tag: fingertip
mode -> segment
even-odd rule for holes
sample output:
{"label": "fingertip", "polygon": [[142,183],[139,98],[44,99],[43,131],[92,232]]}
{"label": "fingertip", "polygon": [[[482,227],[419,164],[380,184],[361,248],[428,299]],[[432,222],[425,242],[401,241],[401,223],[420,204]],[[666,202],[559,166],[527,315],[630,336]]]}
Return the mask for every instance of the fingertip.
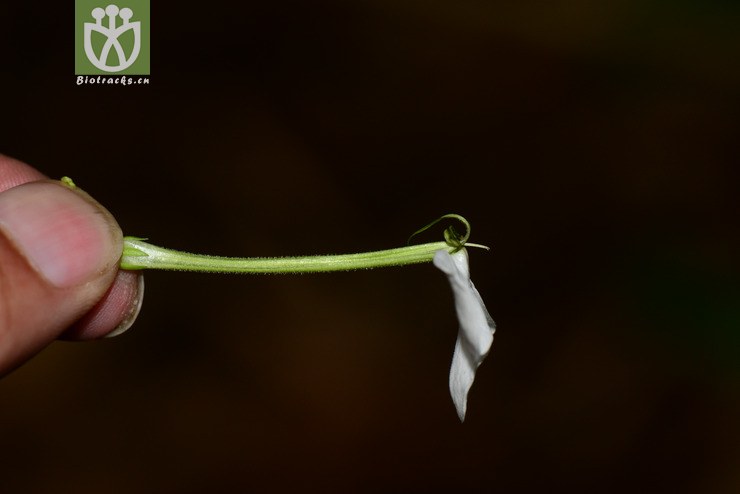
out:
{"label": "fingertip", "polygon": [[144,279],[142,273],[133,271],[119,270],[113,283],[101,300],[86,314],[59,338],[59,339],[80,341],[114,337],[126,332],[133,324],[138,316],[142,305],[144,292]]}
{"label": "fingertip", "polygon": [[133,274],[136,279],[136,292],[128,311],[123,318],[113,330],[104,336],[106,338],[112,338],[120,335],[126,332],[131,328],[138,317],[143,303],[144,289],[144,277],[142,272],[134,273]]}
{"label": "fingertip", "polygon": [[[120,228],[110,213],[87,194],[64,186],[59,182],[44,181],[25,184],[6,191],[0,197],[0,229],[12,242],[28,262],[45,281],[56,288],[75,290],[91,282],[103,281],[101,274],[105,274],[109,281],[103,285],[108,286],[117,266],[122,251],[122,234]],[[102,288],[103,283],[99,283],[97,288]]]}
{"label": "fingertip", "polygon": [[88,196],[53,181],[30,182],[0,193],[0,375],[8,372],[43,348],[90,309],[108,290],[116,276],[122,248],[122,234],[114,218],[100,205]]}
{"label": "fingertip", "polygon": [[30,166],[22,162],[4,155],[0,154],[0,193],[13,187],[33,181],[43,180],[47,177]]}

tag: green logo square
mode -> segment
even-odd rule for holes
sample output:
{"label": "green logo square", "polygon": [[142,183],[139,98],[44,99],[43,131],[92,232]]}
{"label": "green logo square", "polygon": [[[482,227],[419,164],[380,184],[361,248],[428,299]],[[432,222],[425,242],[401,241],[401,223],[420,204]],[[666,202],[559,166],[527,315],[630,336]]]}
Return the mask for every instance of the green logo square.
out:
{"label": "green logo square", "polygon": [[122,75],[126,74],[143,75],[150,75],[150,0],[120,0],[115,4],[107,3],[112,0],[75,0],[75,75]]}

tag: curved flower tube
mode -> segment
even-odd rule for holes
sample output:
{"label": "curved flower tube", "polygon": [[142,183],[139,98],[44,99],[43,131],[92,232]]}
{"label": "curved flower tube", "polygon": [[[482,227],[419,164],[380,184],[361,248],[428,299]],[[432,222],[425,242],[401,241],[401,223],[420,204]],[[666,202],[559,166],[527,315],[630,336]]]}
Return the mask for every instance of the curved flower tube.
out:
{"label": "curved flower tube", "polygon": [[433,259],[434,265],[446,274],[452,288],[458,320],[460,325],[450,371],[449,384],[451,396],[461,422],[465,419],[468,393],[473,383],[477,369],[490,350],[495,330],[495,323],[489,314],[481,297],[470,278],[467,251],[463,248],[452,254],[444,250],[437,251]]}

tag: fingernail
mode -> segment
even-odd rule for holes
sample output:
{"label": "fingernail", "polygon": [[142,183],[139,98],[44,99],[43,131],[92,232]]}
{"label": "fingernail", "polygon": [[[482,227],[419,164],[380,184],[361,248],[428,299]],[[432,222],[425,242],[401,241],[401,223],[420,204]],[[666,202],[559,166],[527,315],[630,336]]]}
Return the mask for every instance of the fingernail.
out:
{"label": "fingernail", "polygon": [[133,301],[130,310],[116,328],[105,336],[105,338],[112,338],[121,335],[130,329],[133,325],[138,316],[142,306],[144,293],[144,277],[142,273],[137,276],[138,280],[136,287],[136,292],[132,299]]}
{"label": "fingernail", "polygon": [[11,189],[0,194],[0,228],[34,269],[52,285],[61,288],[71,287],[90,281],[111,269],[118,261],[122,248],[121,231],[112,216],[101,206],[87,195],[56,182],[45,181],[25,184]]}

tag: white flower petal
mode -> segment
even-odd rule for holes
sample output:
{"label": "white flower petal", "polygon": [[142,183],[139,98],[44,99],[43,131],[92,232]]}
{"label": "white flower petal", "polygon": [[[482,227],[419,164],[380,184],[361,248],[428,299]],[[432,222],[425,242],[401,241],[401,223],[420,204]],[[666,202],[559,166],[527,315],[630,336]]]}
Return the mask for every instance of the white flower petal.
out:
{"label": "white flower petal", "polygon": [[467,253],[464,248],[452,255],[443,250],[436,252],[433,261],[434,265],[446,274],[452,287],[456,310],[460,326],[452,361],[449,383],[451,395],[461,422],[465,417],[468,392],[474,380],[476,370],[491,348],[495,324],[488,312],[478,292],[470,279]]}

